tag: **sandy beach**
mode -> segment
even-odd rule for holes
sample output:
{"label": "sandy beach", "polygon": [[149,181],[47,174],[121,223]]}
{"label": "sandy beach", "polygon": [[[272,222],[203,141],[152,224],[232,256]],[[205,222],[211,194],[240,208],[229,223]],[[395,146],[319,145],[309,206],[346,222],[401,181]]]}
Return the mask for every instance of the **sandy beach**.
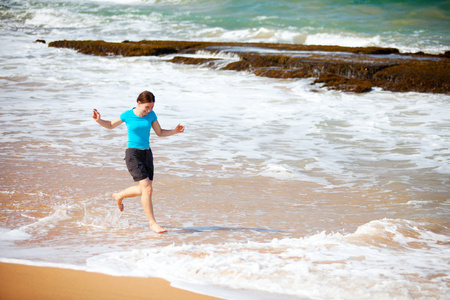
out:
{"label": "sandy beach", "polygon": [[6,263],[0,263],[0,299],[6,299],[106,299],[173,299],[196,300],[219,299],[212,297],[203,295],[171,287],[169,282],[163,279],[153,278],[121,277],[83,271],[48,267],[40,267]]}

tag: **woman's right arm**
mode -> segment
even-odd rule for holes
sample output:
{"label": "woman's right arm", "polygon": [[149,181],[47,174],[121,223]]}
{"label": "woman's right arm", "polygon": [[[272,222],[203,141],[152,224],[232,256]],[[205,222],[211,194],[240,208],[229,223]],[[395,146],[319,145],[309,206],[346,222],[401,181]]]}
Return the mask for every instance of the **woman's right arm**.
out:
{"label": "woman's right arm", "polygon": [[108,129],[113,129],[123,123],[120,118],[120,117],[117,118],[112,121],[105,120],[101,119],[100,113],[95,109],[93,109],[93,111],[92,116],[95,121],[103,127],[104,127]]}

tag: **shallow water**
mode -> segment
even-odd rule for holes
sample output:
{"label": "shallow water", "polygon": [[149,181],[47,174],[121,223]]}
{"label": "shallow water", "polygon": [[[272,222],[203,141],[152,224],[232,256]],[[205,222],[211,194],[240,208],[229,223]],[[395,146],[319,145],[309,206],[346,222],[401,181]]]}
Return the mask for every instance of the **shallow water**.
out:
{"label": "shallow water", "polygon": [[[29,2],[8,2],[13,12],[8,20],[3,7],[0,56],[0,208],[0,260],[83,269],[116,275],[157,276],[170,280],[173,285],[231,299],[291,298],[310,299],[445,299],[449,291],[449,217],[450,97],[446,95],[375,91],[359,95],[325,90],[307,80],[286,80],[259,78],[249,74],[167,63],[171,57],[98,57],[82,55],[68,49],[57,49],[31,42],[37,37],[53,40],[66,38],[143,39],[142,21],[123,24],[127,13],[151,8],[167,17],[157,20],[181,20],[190,14],[174,13],[175,8],[168,2],[138,2],[131,4],[92,1],[90,8],[67,0],[61,7],[56,1]],[[91,118],[92,108],[97,108],[105,119],[112,119],[133,106],[136,97],[145,88],[156,94],[155,111],[163,128],[173,128],[180,122],[187,126],[185,133],[167,138],[150,137],[156,165],[154,204],[157,220],[170,231],[162,236],[150,232],[138,198],[126,200],[124,213],[118,211],[110,194],[133,184],[123,162],[126,134],[125,125],[110,131],[98,126]],[[193,11],[181,30],[165,31],[156,26],[145,38],[161,35],[175,39],[183,32],[192,32],[189,38],[196,39],[195,26],[210,28],[207,21],[197,24]],[[74,23],[68,17],[95,16],[91,23]],[[228,25],[227,33],[240,32],[247,25]],[[125,11],[123,15],[109,13],[118,7]],[[203,2],[190,1],[197,10]],[[116,29],[129,28],[130,36]],[[141,14],[153,19],[155,14]],[[218,40],[227,40],[225,33]]]}

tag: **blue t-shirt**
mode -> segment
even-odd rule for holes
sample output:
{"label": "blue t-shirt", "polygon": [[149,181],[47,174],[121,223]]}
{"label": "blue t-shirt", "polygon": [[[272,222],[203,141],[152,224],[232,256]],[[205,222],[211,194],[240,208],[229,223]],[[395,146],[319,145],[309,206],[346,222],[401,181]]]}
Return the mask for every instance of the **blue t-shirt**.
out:
{"label": "blue t-shirt", "polygon": [[133,109],[124,112],[120,116],[121,121],[125,122],[127,126],[128,138],[127,147],[129,148],[146,149],[150,148],[150,142],[149,140],[150,136],[150,132],[153,122],[157,120],[157,117],[154,111],[149,112],[146,116],[142,117],[137,116],[133,111],[134,107]]}

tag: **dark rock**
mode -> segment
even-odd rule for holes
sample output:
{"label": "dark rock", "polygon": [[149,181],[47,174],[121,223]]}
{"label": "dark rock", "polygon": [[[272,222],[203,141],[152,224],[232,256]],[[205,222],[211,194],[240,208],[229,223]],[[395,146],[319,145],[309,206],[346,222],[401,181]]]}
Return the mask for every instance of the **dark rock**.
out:
{"label": "dark rock", "polygon": [[172,59],[168,61],[174,63],[190,64],[193,65],[203,65],[214,66],[214,62],[220,61],[220,59],[212,58],[200,58],[184,57],[176,56]]}
{"label": "dark rock", "polygon": [[410,91],[449,94],[450,90],[450,51],[437,55],[425,54],[421,52],[410,54],[401,54],[398,49],[392,48],[368,47],[350,47],[284,44],[248,43],[225,43],[185,41],[142,41],[138,42],[124,41],[120,43],[110,43],[103,41],[63,41],[50,42],[49,47],[60,47],[76,49],[80,53],[95,55],[149,56],[175,54],[179,55],[170,60],[172,63],[198,64],[215,67],[220,59],[186,57],[181,55],[195,53],[200,50],[215,53],[223,52],[237,55],[239,60],[227,64],[221,69],[251,72],[259,76],[290,79],[316,77],[316,83],[323,83],[324,87],[357,93],[368,92],[374,87],[380,87],[385,90],[396,91]]}
{"label": "dark rock", "polygon": [[345,78],[335,74],[329,73],[325,74],[322,74],[319,78],[314,81],[314,83],[324,83],[324,86],[330,88],[338,90],[342,90],[347,92],[362,93],[368,92],[372,90],[372,85],[370,81],[359,79],[351,79]]}

